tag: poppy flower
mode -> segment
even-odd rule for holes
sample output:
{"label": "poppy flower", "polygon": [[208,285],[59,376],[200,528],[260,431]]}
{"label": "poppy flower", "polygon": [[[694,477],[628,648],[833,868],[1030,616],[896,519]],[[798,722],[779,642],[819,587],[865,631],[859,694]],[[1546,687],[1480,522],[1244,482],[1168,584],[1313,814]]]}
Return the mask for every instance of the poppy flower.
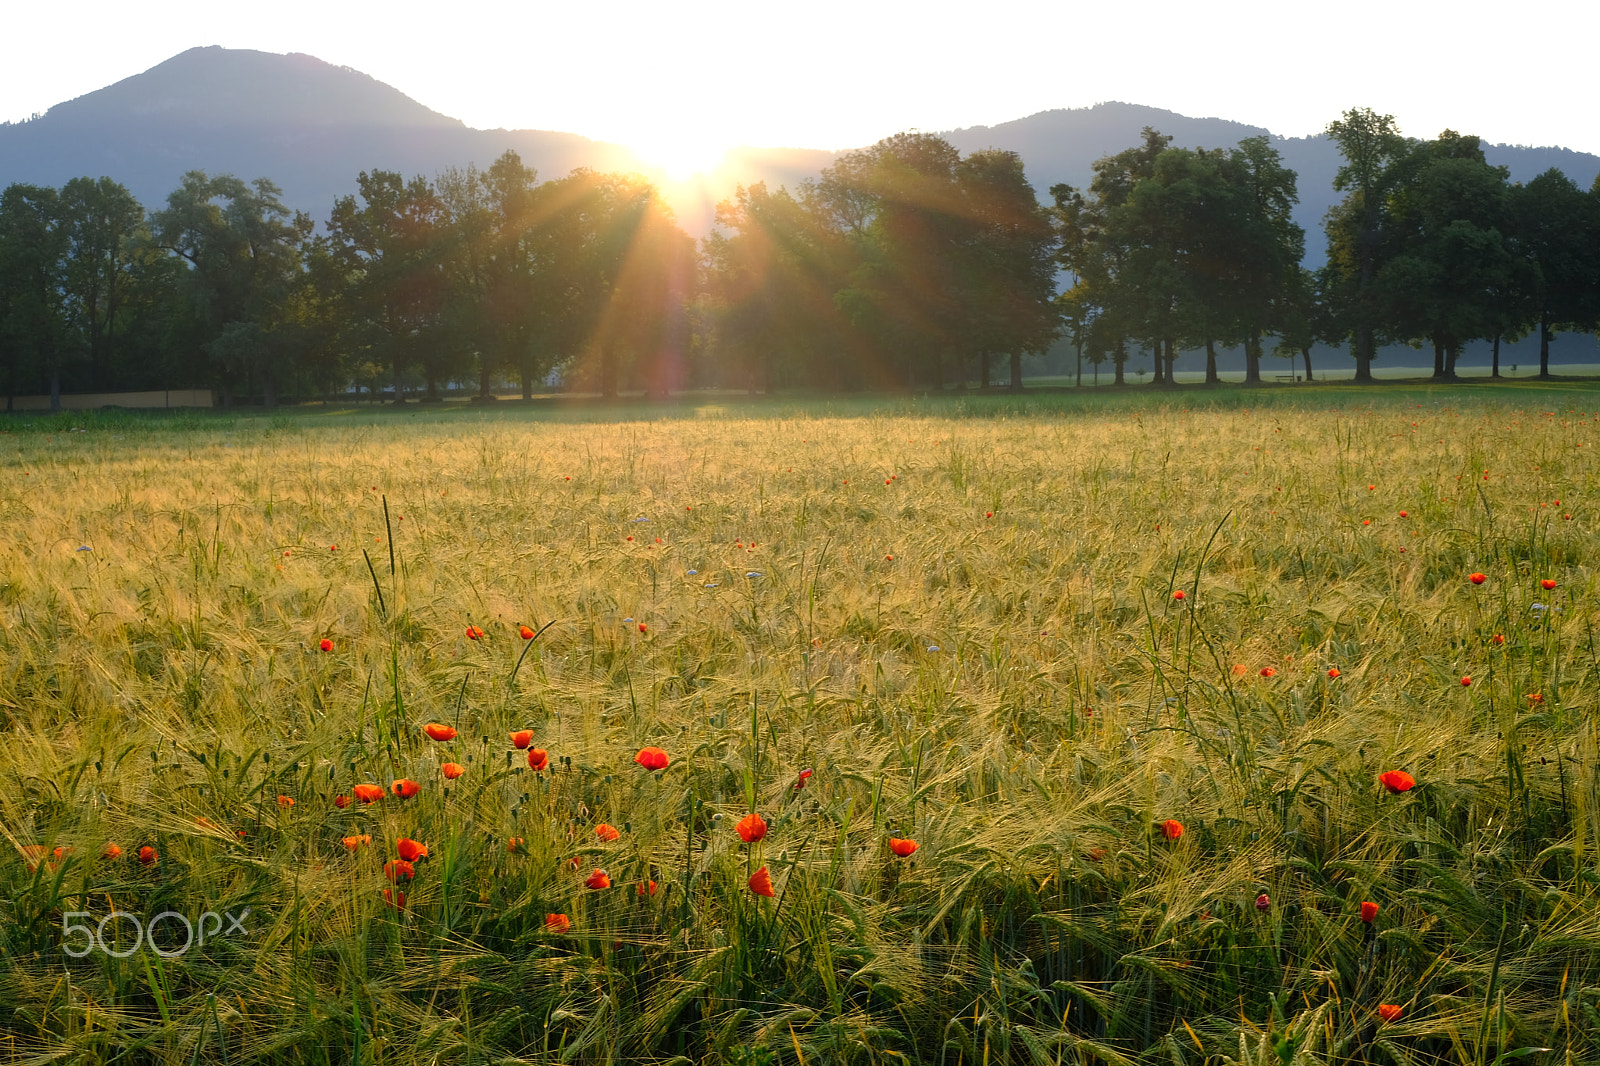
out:
{"label": "poppy flower", "polygon": [[152,847],[147,845],[140,848],[138,852],[138,858],[140,863],[147,866],[153,864],[158,860],[159,856],[156,850]]}
{"label": "poppy flower", "polygon": [[1336,667],[1328,669],[1327,676],[1331,679],[1338,679],[1341,675],[1341,671]]}
{"label": "poppy flower", "polygon": [[547,750],[540,748],[533,748],[528,751],[528,766],[535,771],[544,771],[549,766]]}
{"label": "poppy flower", "polygon": [[1557,583],[1554,579],[1542,579],[1540,583],[1541,588],[1547,591],[1553,590],[1557,587]]}
{"label": "poppy flower", "polygon": [[1231,667],[1231,671],[1234,676],[1243,676],[1248,673],[1248,668],[1243,664],[1235,664]]}
{"label": "poppy flower", "polygon": [[429,855],[429,849],[424,845],[409,838],[402,837],[396,841],[396,851],[400,858],[408,862],[414,862]]}
{"label": "poppy flower", "polygon": [[358,783],[351,788],[355,797],[365,803],[372,803],[384,796],[384,791],[382,787],[374,784],[366,783]]}
{"label": "poppy flower", "polygon": [[759,869],[749,878],[748,885],[751,892],[762,897],[772,898],[775,894],[768,867],[764,866]]}
{"label": "poppy flower", "polygon": [[620,836],[620,832],[614,827],[606,823],[602,823],[597,826],[595,831],[598,838],[604,842],[609,842],[617,840]]}
{"label": "poppy flower", "polygon": [[1271,908],[1271,900],[1268,893],[1260,893],[1255,900],[1255,906],[1258,911],[1265,911]]}
{"label": "poppy flower", "polygon": [[441,765],[441,773],[448,779],[453,780],[458,778],[463,775],[465,771],[465,767],[459,763],[451,762],[446,762]]}
{"label": "poppy flower", "polygon": [[1378,782],[1391,794],[1398,794],[1406,792],[1415,787],[1415,779],[1409,774],[1403,771],[1392,770],[1379,775]]}
{"label": "poppy flower", "polygon": [[1183,601],[1186,597],[1185,591],[1180,589],[1174,591],[1172,594],[1172,599],[1179,601]]}
{"label": "poppy flower", "polygon": [[526,625],[521,625],[519,628],[519,634],[523,640],[531,640],[536,635],[533,629]]}
{"label": "poppy flower", "polygon": [[534,735],[532,730],[520,730],[509,733],[509,737],[514,747],[520,750],[526,749],[531,745]]}
{"label": "poppy flower", "polygon": [[1162,822],[1160,827],[1163,835],[1167,840],[1175,841],[1181,838],[1184,831],[1184,827],[1181,822],[1171,819],[1167,819]]}
{"label": "poppy flower", "polygon": [[404,799],[413,798],[420,790],[420,785],[415,781],[408,779],[400,779],[393,782],[391,787],[394,794]]}
{"label": "poppy flower", "polygon": [[611,881],[606,871],[597,868],[584,882],[586,887],[592,890],[607,889],[611,887]]}
{"label": "poppy flower", "polygon": [[658,892],[658,885],[656,881],[652,879],[641,882],[637,885],[637,895],[641,897],[649,896],[653,897]]}
{"label": "poppy flower", "polygon": [[468,639],[473,640],[478,640],[483,637],[484,631],[480,628],[474,625],[469,625],[465,627],[465,634]]}
{"label": "poppy flower", "polygon": [[545,931],[557,935],[566,933],[570,927],[570,919],[566,914],[556,913],[549,913],[544,924]]}
{"label": "poppy flower", "polygon": [[385,877],[392,882],[397,882],[403,879],[408,881],[414,877],[415,871],[412,862],[405,860],[389,860],[384,867]]}
{"label": "poppy flower", "polygon": [[349,851],[354,852],[364,845],[371,844],[371,838],[370,834],[361,834],[342,838],[342,844]]}
{"label": "poppy flower", "polygon": [[507,844],[507,852],[514,852],[525,844],[525,838],[515,836],[508,839]]}
{"label": "poppy flower", "polygon": [[103,847],[100,853],[103,858],[114,860],[120,857],[123,851],[116,843],[107,841]]}
{"label": "poppy flower", "polygon": [[1403,1013],[1403,1007],[1393,1004],[1380,1004],[1377,1009],[1377,1013],[1382,1020],[1387,1023],[1391,1023],[1400,1019]]}
{"label": "poppy flower", "polygon": [[748,844],[758,842],[764,838],[767,833],[767,824],[758,813],[752,812],[737,823],[735,828],[741,840]]}
{"label": "poppy flower", "polygon": [[1404,518],[1408,518],[1408,513],[1403,510],[1399,512],[1399,517]]}
{"label": "poppy flower", "polygon": [[1476,585],[1482,585],[1486,580],[1486,574],[1479,572],[1475,572],[1469,575],[1469,581]]}
{"label": "poppy flower", "polygon": [[894,855],[904,858],[913,854],[919,847],[918,841],[908,838],[902,838],[890,837],[888,841],[889,848]]}
{"label": "poppy flower", "polygon": [[1259,675],[1264,678],[1270,678],[1276,676],[1276,669],[1270,666],[1262,668],[1259,672]]}
{"label": "poppy flower", "polygon": [[645,769],[653,771],[663,770],[668,766],[670,761],[666,752],[658,747],[648,746],[641,749],[636,755],[634,761]]}
{"label": "poppy flower", "polygon": [[326,652],[332,651],[334,646],[332,640],[327,638],[322,638],[319,643],[319,647],[321,651]]}
{"label": "poppy flower", "polygon": [[647,624],[643,622],[638,622],[638,631],[641,633],[645,633],[647,630]]}
{"label": "poppy flower", "polygon": [[1493,644],[1498,645],[1503,645],[1505,639],[1503,634],[1494,634],[1490,639]]}
{"label": "poppy flower", "polygon": [[383,890],[382,897],[386,904],[397,911],[403,911],[406,903],[406,894],[402,891],[394,891],[387,888]]}
{"label": "poppy flower", "polygon": [[350,802],[349,796],[341,794],[334,797],[333,804],[339,809],[343,809],[347,808]]}
{"label": "poppy flower", "polygon": [[277,802],[280,807],[291,807],[295,805],[295,800],[289,796],[281,794],[277,796]]}
{"label": "poppy flower", "polygon": [[1360,904],[1360,917],[1362,922],[1369,924],[1374,922],[1379,912],[1379,905],[1374,902],[1365,901]]}
{"label": "poppy flower", "polygon": [[1469,687],[1473,681],[1470,676],[1463,676],[1460,680],[1461,687]]}
{"label": "poppy flower", "polygon": [[454,739],[458,734],[454,727],[437,723],[429,723],[424,728],[424,732],[433,740],[442,742]]}
{"label": "poppy flower", "polygon": [[799,790],[805,788],[809,778],[813,776],[814,771],[810,769],[805,769],[800,771],[793,786],[793,790]]}

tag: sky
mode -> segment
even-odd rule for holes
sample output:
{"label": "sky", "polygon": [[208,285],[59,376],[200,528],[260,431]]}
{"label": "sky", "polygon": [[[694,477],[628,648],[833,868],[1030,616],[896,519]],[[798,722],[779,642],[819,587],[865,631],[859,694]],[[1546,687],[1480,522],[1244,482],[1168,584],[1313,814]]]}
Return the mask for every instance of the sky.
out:
{"label": "sky", "polygon": [[736,144],[851,149],[907,129],[934,131],[1003,122],[1042,111],[1117,100],[1262,126],[1287,137],[1317,133],[1348,107],[1367,107],[1393,115],[1407,135],[1429,137],[1448,127],[1496,142],[1561,146],[1600,154],[1593,48],[1600,35],[1600,5],[1590,0],[1522,0],[1512,3],[1346,0],[1340,4],[1250,0],[1111,2],[995,0],[920,3],[826,0],[782,4],[609,0],[602,4],[548,3],[280,0],[269,7],[190,0],[80,1],[71,5],[11,4],[0,46],[0,120],[18,120],[146,69],[201,44],[307,54],[361,71],[470,126],[560,130],[629,145],[647,159],[686,172]]}

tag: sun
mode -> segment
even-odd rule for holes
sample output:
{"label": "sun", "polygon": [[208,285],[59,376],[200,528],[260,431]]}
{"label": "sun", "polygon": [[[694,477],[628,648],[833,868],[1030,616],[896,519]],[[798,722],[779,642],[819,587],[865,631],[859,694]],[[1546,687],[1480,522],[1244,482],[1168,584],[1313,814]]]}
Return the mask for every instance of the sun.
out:
{"label": "sun", "polygon": [[632,152],[646,168],[659,171],[668,181],[687,182],[698,176],[710,175],[722,166],[728,151],[728,145],[686,132],[676,131],[656,136],[634,139],[630,145]]}

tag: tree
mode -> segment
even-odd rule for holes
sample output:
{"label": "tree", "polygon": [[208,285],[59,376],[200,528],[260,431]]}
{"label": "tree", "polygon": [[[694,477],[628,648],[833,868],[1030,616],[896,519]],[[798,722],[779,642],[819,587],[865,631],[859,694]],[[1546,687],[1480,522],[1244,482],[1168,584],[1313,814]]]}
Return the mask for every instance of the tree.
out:
{"label": "tree", "polygon": [[41,377],[48,381],[52,412],[60,409],[60,374],[66,351],[66,323],[60,295],[68,244],[66,233],[61,224],[59,197],[54,189],[20,183],[9,186],[0,195],[0,346],[3,350],[7,380],[7,409],[11,411],[20,383],[30,377]]}
{"label": "tree", "polygon": [[188,268],[183,280],[203,328],[203,345],[216,366],[225,404],[231,403],[235,387],[242,383],[247,390],[259,380],[264,405],[273,406],[290,351],[280,330],[282,312],[299,280],[301,244],[312,231],[311,219],[302,213],[291,214],[281,201],[279,187],[263,177],[248,184],[231,175],[208,176],[204,171],[189,171],[169,198],[167,208],[150,216],[155,242],[182,259]]}
{"label": "tree", "polygon": [[437,375],[439,364],[434,349],[447,294],[444,266],[446,210],[428,181],[419,176],[406,183],[397,172],[376,170],[358,175],[359,203],[354,195],[337,199],[328,223],[325,249],[346,281],[341,302],[350,322],[358,359],[369,357],[391,368],[395,404],[405,403],[405,373],[412,365],[423,364]]}
{"label": "tree", "polygon": [[1328,125],[1327,134],[1336,142],[1346,161],[1336,174],[1334,189],[1347,193],[1344,201],[1331,211],[1326,222],[1329,256],[1321,285],[1333,294],[1332,305],[1341,310],[1341,335],[1351,338],[1358,382],[1370,382],[1378,335],[1379,312],[1375,284],[1382,263],[1387,213],[1387,196],[1398,175],[1396,165],[1408,155],[1408,142],[1400,135],[1393,118],[1364,108],[1350,110]]}
{"label": "tree", "polygon": [[1509,195],[1514,247],[1528,268],[1518,314],[1505,315],[1508,320],[1538,327],[1540,341],[1540,376],[1549,377],[1549,347],[1556,329],[1594,330],[1600,322],[1600,192],[1586,195],[1568,178],[1554,167],[1525,184],[1514,187]]}
{"label": "tree", "polygon": [[67,321],[88,357],[90,387],[105,388],[114,372],[115,353],[122,313],[129,299],[141,243],[148,242],[144,209],[125,187],[107,177],[92,179],[75,177],[62,188],[59,198],[60,222],[68,246],[62,285]]}

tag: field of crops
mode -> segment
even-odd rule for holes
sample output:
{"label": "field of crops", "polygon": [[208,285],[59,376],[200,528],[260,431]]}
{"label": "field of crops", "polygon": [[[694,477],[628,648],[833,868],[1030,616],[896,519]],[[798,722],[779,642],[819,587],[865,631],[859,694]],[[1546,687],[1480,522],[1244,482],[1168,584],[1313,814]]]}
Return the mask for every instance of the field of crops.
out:
{"label": "field of crops", "polygon": [[633,412],[416,411],[165,420],[86,416],[0,422],[0,1060],[73,1063],[1124,1063],[1594,1063],[1600,1060],[1600,676],[1595,644],[1600,391],[1519,388],[1419,392],[1385,388],[693,408]]}

